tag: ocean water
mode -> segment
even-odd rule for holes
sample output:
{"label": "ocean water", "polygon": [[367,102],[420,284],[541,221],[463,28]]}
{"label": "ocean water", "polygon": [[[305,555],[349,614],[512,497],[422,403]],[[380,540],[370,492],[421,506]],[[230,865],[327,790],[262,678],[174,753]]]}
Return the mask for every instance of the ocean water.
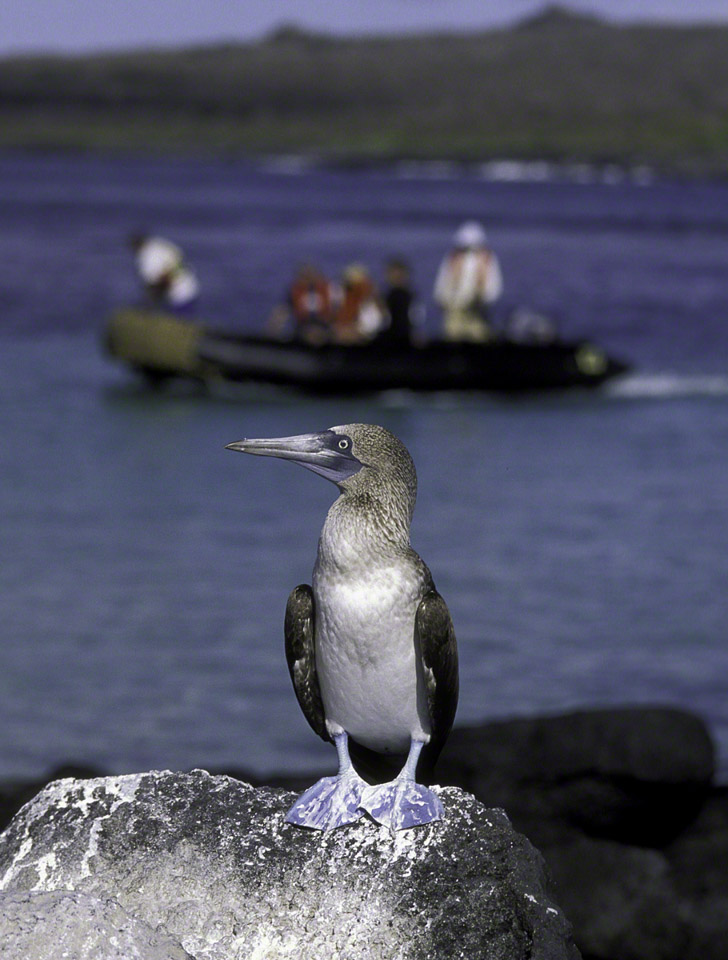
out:
{"label": "ocean water", "polygon": [[[258,773],[333,766],[333,753],[312,734],[297,707],[283,657],[282,620],[289,589],[310,578],[320,526],[336,490],[322,479],[285,462],[232,456],[223,445],[244,436],[281,436],[354,421],[382,422],[406,442],[418,468],[420,489],[412,536],[451,609],[460,645],[462,690],[458,722],[613,704],[655,703],[690,708],[705,717],[718,743],[722,779],[728,770],[728,184],[495,182],[455,170],[437,178],[420,170],[337,171],[232,162],[7,154],[0,156],[0,537],[0,777],[35,776],[64,761],[87,762],[117,772],[169,767],[248,768]],[[433,333],[439,323],[429,296],[436,265],[457,223],[473,215],[484,221],[503,263],[507,307],[524,303],[556,317],[565,336],[587,336],[634,364],[634,372],[600,391],[509,399],[463,394],[420,398],[398,393],[354,400],[316,399],[253,387],[209,396],[185,389],[152,395],[103,356],[99,343],[109,310],[138,296],[125,236],[143,225],[181,242],[202,279],[204,312],[218,325],[257,330],[299,259],[312,258],[333,273],[355,258],[380,271],[388,254],[409,256]]]}

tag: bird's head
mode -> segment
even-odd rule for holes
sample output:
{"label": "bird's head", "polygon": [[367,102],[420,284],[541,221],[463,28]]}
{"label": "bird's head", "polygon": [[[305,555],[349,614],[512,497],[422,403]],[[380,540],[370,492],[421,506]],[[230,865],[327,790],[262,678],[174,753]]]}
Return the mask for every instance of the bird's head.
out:
{"label": "bird's head", "polygon": [[371,424],[349,424],[335,426],[321,432],[282,438],[258,439],[247,439],[228,444],[226,448],[236,451],[291,460],[336,483],[344,493],[376,493],[395,489],[408,503],[410,515],[413,508],[416,494],[416,474],[413,462],[405,446],[391,432],[380,426]]}

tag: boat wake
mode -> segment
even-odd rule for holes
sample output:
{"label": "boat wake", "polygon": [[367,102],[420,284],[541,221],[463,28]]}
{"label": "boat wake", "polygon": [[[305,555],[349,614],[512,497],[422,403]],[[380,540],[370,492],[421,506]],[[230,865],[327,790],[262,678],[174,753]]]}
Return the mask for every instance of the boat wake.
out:
{"label": "boat wake", "polygon": [[626,375],[604,385],[602,389],[606,395],[619,399],[651,398],[658,399],[680,398],[694,396],[719,397],[728,396],[728,375],[675,374],[668,373],[638,373]]}

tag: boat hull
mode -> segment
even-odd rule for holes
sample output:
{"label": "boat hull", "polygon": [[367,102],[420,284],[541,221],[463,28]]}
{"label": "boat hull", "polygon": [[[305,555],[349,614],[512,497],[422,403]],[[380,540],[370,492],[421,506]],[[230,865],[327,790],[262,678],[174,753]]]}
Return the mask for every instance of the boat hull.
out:
{"label": "boat hull", "polygon": [[118,311],[111,319],[107,335],[108,353],[154,378],[185,377],[206,381],[219,380],[262,383],[292,387],[312,393],[349,395],[395,389],[423,392],[461,390],[478,391],[521,392],[596,386],[628,369],[626,365],[607,356],[598,346],[585,342],[520,343],[502,339],[483,344],[432,341],[422,346],[398,346],[375,341],[361,346],[326,345],[322,347],[214,331],[181,319],[142,310]]}

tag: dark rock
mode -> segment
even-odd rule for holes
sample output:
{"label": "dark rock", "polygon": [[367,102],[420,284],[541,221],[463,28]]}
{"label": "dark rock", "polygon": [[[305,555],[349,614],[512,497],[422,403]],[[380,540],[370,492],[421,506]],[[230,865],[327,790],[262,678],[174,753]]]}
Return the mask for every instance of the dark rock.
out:
{"label": "dark rock", "polygon": [[692,714],[668,708],[629,708],[577,712],[567,715],[514,720],[454,730],[437,770],[440,782],[456,783],[485,803],[504,807],[516,827],[540,845],[567,839],[574,831],[642,846],[662,846],[675,837],[695,818],[711,787],[715,764],[713,744],[703,722]]}
{"label": "dark rock", "polygon": [[[718,892],[728,897],[728,786],[715,789],[702,808],[699,815],[680,837],[665,849],[665,853],[679,879],[679,888],[684,895],[695,898]],[[728,911],[725,919],[728,924]]]}
{"label": "dark rock", "polygon": [[690,937],[680,960],[725,960],[728,949],[728,897],[724,894],[703,896],[699,903],[693,905],[694,909],[690,916],[691,924]]}
{"label": "dark rock", "polygon": [[723,960],[728,952],[728,788],[717,788],[704,806],[696,820],[665,852],[673,871],[677,888],[689,906],[690,914],[691,935],[684,954],[684,960]]}
{"label": "dark rock", "polygon": [[557,897],[573,924],[575,941],[586,956],[614,960],[725,960],[728,942],[728,788],[715,788],[693,823],[661,852],[586,838],[565,845],[549,846],[542,849],[556,883]]}
{"label": "dark rock", "polygon": [[667,859],[659,851],[633,847],[602,840],[581,839],[569,844],[547,850],[547,858],[560,901],[574,926],[574,937],[581,951],[592,960],[686,960],[685,950],[692,936],[692,917],[688,905],[679,897]]}
{"label": "dark rock", "polygon": [[510,960],[575,960],[579,955],[571,941],[569,924],[549,898],[541,858],[524,837],[515,834],[502,810],[489,810],[456,788],[438,789],[447,813],[446,821],[393,836],[367,819],[324,836],[286,824],[282,815],[294,796],[278,790],[256,788],[197,770],[191,774],[153,773],[85,781],[66,780],[50,785],[16,816],[0,840],[0,888],[8,892],[70,890],[103,902],[112,898],[129,917],[174,940],[198,960],[233,960],[257,957],[338,958]]}

